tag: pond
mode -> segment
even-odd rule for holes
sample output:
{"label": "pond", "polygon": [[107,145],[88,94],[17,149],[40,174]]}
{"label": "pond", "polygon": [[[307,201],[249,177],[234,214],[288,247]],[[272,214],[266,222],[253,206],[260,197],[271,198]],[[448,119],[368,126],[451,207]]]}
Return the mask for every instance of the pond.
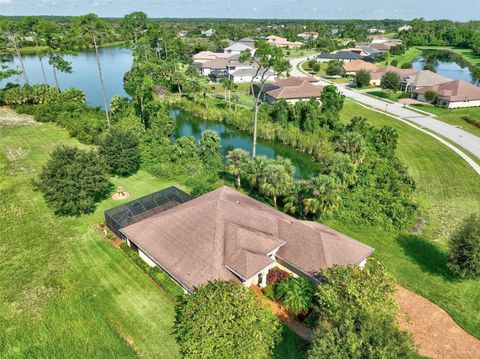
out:
{"label": "pond", "polygon": [[475,84],[479,87],[480,83],[480,70],[469,63],[459,55],[451,51],[439,50],[424,50],[421,56],[414,60],[412,63],[413,68],[421,70],[424,69],[428,69],[434,71],[443,76],[455,80],[462,80],[466,82]]}
{"label": "pond", "polygon": [[[95,52],[94,50],[88,50],[79,52],[77,56],[65,56],[65,59],[70,62],[73,70],[71,74],[57,72],[57,77],[61,88],[75,87],[84,91],[87,97],[87,103],[93,106],[103,106]],[[113,95],[127,96],[123,86],[123,75],[130,69],[132,62],[132,56],[130,50],[118,47],[106,47],[99,49],[100,57],[104,78],[108,104]],[[36,84],[43,83],[43,77],[39,60],[37,56],[33,54],[23,56],[24,63],[30,84]],[[44,63],[47,79],[50,85],[54,86],[54,80],[52,71],[47,59],[44,59]],[[15,76],[0,82],[0,88],[4,86],[8,82],[23,84],[23,76]],[[13,64],[8,64],[12,67],[16,67],[19,62],[15,60]]]}
{"label": "pond", "polygon": [[[72,63],[73,73],[69,74],[58,73],[59,82],[62,89],[70,87],[77,87],[84,91],[87,97],[87,102],[93,106],[103,106],[95,54],[94,50],[82,51],[76,56],[68,56],[64,58]],[[252,140],[251,136],[223,123],[201,121],[186,113],[174,109],[171,114],[177,119],[176,136],[191,135],[197,139],[201,138],[202,132],[208,129],[216,131],[221,138],[222,150],[224,156],[230,149],[241,148],[251,152],[252,146]],[[106,89],[108,104],[113,95],[127,96],[123,87],[123,75],[130,69],[132,62],[132,56],[130,50],[118,47],[106,47],[99,49],[100,53]],[[308,155],[298,152],[292,148],[275,141],[268,141],[259,139],[257,145],[257,154],[269,157],[281,156],[291,159],[296,168],[295,176],[307,178],[316,175],[319,171],[319,165],[314,163]],[[43,83],[43,77],[38,57],[32,54],[23,57],[28,77],[31,84]],[[0,82],[0,89],[8,82],[23,84],[23,76],[16,76]],[[50,84],[54,85],[53,75],[50,67],[44,58],[44,65],[46,69],[47,79]]]}
{"label": "pond", "polygon": [[[208,129],[217,132],[221,140],[222,150],[224,157],[227,152],[235,148],[241,148],[251,153],[253,140],[251,135],[249,135],[223,123],[199,120],[190,114],[180,110],[172,109],[171,114],[176,120],[176,127],[175,134],[176,138],[187,135],[192,136],[199,140],[203,132]],[[277,156],[281,156],[290,159],[295,166],[295,177],[300,178],[300,177],[307,178],[314,176],[319,172],[320,166],[312,161],[311,157],[306,154],[299,152],[288,146],[282,144],[276,141],[257,139],[257,155],[264,155],[270,158]]]}

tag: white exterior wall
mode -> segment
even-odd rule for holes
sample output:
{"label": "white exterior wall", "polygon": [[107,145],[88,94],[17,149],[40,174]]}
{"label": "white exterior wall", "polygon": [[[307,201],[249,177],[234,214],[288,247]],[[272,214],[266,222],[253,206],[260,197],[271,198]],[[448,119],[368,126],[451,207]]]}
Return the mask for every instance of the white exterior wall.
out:
{"label": "white exterior wall", "polygon": [[142,250],[138,249],[139,256],[151,267],[156,267],[156,265]]}
{"label": "white exterior wall", "polygon": [[447,108],[451,109],[460,108],[476,107],[480,107],[480,100],[476,100],[474,101],[453,102],[449,102]]}

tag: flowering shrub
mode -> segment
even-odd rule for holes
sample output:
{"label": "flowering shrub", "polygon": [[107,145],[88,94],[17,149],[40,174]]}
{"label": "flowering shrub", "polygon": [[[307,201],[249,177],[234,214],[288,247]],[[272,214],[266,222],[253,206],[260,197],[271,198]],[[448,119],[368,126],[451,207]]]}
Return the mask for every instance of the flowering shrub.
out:
{"label": "flowering shrub", "polygon": [[275,284],[284,280],[288,278],[290,278],[290,274],[286,271],[279,268],[273,268],[268,272],[267,277],[267,284]]}

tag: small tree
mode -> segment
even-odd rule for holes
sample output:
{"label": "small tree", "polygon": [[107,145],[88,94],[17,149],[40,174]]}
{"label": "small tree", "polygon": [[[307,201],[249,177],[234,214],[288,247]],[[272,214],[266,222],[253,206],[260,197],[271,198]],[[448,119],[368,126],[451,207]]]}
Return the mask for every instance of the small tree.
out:
{"label": "small tree", "polygon": [[356,87],[361,88],[368,86],[369,86],[371,80],[371,76],[369,72],[365,70],[361,70],[357,72],[355,76]]}
{"label": "small tree", "polygon": [[222,159],[220,151],[221,146],[220,139],[218,135],[215,131],[207,130],[202,134],[202,138],[200,140],[200,158],[205,167],[210,170],[215,171],[219,170],[222,164]]}
{"label": "small tree", "polygon": [[399,75],[397,73],[393,72],[387,72],[382,76],[381,81],[380,87],[383,89],[393,91],[391,92],[396,92],[400,89],[401,83],[401,79]]}
{"label": "small tree", "polygon": [[128,130],[117,127],[113,127],[108,130],[100,144],[99,149],[100,156],[103,156],[107,164],[110,174],[124,177],[129,176],[137,172],[140,166],[141,160],[140,151],[138,146],[139,142],[134,133]]}
{"label": "small tree", "polygon": [[452,235],[449,241],[449,254],[448,265],[451,270],[459,276],[463,278],[480,278],[480,215],[471,215],[470,217],[466,218]]}
{"label": "small tree", "polygon": [[55,149],[52,154],[50,159],[43,168],[36,184],[37,189],[41,191],[48,205],[55,210],[55,213],[60,215],[75,216],[82,214],[94,212],[95,208],[95,203],[104,198],[109,192],[111,188],[104,160],[97,152],[91,151],[85,151],[75,147],[61,146]]}
{"label": "small tree", "polygon": [[227,157],[227,171],[235,177],[235,184],[237,188],[241,188],[241,175],[246,165],[250,159],[248,152],[242,149],[236,149],[228,152]]}
{"label": "small tree", "polygon": [[269,357],[280,333],[280,326],[278,321],[269,310],[263,307],[254,293],[248,289],[232,282],[214,281],[198,288],[191,296],[185,296],[176,308],[176,317],[174,327],[174,332],[183,358],[238,358],[242,359],[251,358],[265,358]]}
{"label": "small tree", "polygon": [[370,259],[363,271],[356,266],[336,267],[323,270],[324,284],[318,287],[315,296],[315,310],[321,319],[315,331],[308,358],[318,358],[415,358],[416,354],[411,337],[408,333],[401,331],[398,327],[396,316],[398,311],[394,297],[395,289],[395,280],[385,272],[379,262]]}
{"label": "small tree", "polygon": [[342,62],[333,60],[334,61],[329,61],[326,71],[326,74],[330,76],[339,76],[343,73],[342,66]]}
{"label": "small tree", "polygon": [[436,92],[432,90],[429,90],[425,92],[424,96],[426,100],[430,103],[432,103],[436,100],[437,96],[437,94]]}

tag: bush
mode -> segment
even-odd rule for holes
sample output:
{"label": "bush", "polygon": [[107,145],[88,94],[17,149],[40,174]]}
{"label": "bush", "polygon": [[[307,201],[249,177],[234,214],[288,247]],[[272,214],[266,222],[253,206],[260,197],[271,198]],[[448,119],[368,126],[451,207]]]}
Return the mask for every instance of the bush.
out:
{"label": "bush", "polygon": [[36,184],[37,189],[41,191],[48,205],[55,210],[57,215],[77,216],[81,214],[91,213],[95,210],[97,202],[105,198],[109,194],[112,189],[106,169],[106,165],[102,157],[95,151],[86,151],[75,147],[59,146],[53,152],[49,160],[42,170],[39,178]]}
{"label": "bush", "polygon": [[297,278],[289,278],[278,283],[275,287],[275,292],[276,298],[282,302],[286,309],[296,315],[307,312],[312,307],[312,303],[315,287],[311,281],[305,278],[299,277]]}
{"label": "bush", "polygon": [[393,72],[387,72],[382,76],[381,81],[380,87],[383,89],[390,90],[394,92],[396,92],[400,89],[401,83],[401,79],[399,75],[397,73]]}
{"label": "bush", "polygon": [[474,119],[467,116],[462,116],[462,119],[468,123],[478,128],[480,128],[480,121]]}
{"label": "bush", "polygon": [[279,268],[274,268],[270,269],[267,275],[267,284],[275,284],[284,280],[290,278],[290,273],[286,271]]}
{"label": "bush", "polygon": [[141,159],[139,147],[139,141],[131,131],[122,129],[117,127],[112,127],[106,133],[100,143],[99,150],[100,155],[103,156],[107,164],[110,174],[125,177],[129,176],[137,172],[140,167]]}
{"label": "bush", "polygon": [[425,92],[425,96],[424,94],[426,100],[431,103],[437,98],[437,94],[436,92],[432,90],[429,90]]}
{"label": "bush", "polygon": [[255,293],[241,285],[231,282],[225,282],[216,280],[200,287],[191,296],[185,296],[176,307],[176,315],[174,327],[174,333],[180,348],[180,354],[185,358],[265,358],[270,356],[280,334],[280,323],[270,311],[260,301]]}
{"label": "bush", "polygon": [[139,256],[137,251],[128,246],[127,242],[122,242],[120,245],[121,250],[137,265],[160,286],[173,299],[178,302],[184,296],[184,292],[182,288],[175,282],[171,279],[169,275],[159,267],[151,267],[144,261]]}
{"label": "bush", "polygon": [[472,215],[463,221],[451,237],[449,241],[449,254],[448,265],[451,270],[459,276],[463,278],[480,278],[480,215]]}
{"label": "bush", "polygon": [[273,301],[275,301],[275,288],[273,284],[268,284],[263,288],[263,292],[265,296],[269,299]]}
{"label": "bush", "polygon": [[188,178],[185,183],[187,186],[191,188],[191,192],[192,196],[196,197],[212,191],[222,186],[223,182],[220,179],[216,173],[203,172]]}

